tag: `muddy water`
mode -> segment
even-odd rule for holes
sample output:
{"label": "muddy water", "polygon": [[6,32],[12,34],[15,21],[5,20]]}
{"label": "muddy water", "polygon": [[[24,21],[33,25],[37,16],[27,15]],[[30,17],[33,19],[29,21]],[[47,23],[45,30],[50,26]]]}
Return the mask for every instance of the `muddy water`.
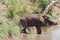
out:
{"label": "muddy water", "polygon": [[60,25],[56,25],[56,26],[47,27],[43,27],[41,28],[42,30],[42,34],[36,34],[36,30],[34,28],[30,34],[25,34],[21,33],[17,35],[12,35],[11,39],[10,37],[0,37],[0,40],[60,40]]}
{"label": "muddy water", "polygon": [[15,40],[60,40],[60,25],[56,25],[58,26],[47,27],[43,27],[41,28],[42,30],[42,34],[37,34],[34,32],[33,34],[33,32],[29,34],[24,34],[22,33],[18,36],[13,36],[12,39]]}

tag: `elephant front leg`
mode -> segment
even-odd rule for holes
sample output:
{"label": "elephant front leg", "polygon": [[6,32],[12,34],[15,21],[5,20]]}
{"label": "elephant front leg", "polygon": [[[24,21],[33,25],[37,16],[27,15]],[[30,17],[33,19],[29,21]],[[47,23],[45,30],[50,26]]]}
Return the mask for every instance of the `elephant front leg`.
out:
{"label": "elephant front leg", "polygon": [[37,31],[37,34],[41,34],[41,27],[36,27]]}

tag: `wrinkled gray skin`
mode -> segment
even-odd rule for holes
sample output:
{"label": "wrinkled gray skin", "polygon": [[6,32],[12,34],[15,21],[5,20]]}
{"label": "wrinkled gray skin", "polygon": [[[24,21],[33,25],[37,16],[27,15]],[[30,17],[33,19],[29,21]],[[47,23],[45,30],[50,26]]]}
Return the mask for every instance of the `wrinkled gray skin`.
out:
{"label": "wrinkled gray skin", "polygon": [[34,27],[35,26],[37,30],[37,34],[41,34],[41,27],[44,26],[50,26],[58,24],[57,23],[53,21],[50,20],[48,16],[43,16],[40,14],[23,14],[21,20],[20,18],[19,26],[21,22],[21,25],[22,23],[23,29],[21,30],[23,33],[27,33],[26,30],[26,28],[30,27]]}

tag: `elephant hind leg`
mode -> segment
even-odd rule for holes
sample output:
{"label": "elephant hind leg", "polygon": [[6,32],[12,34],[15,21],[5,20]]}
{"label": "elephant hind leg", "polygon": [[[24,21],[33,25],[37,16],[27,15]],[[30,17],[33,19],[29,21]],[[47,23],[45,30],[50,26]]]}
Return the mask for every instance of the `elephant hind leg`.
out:
{"label": "elephant hind leg", "polygon": [[26,33],[27,35],[26,28],[25,28],[21,30],[21,33]]}
{"label": "elephant hind leg", "polygon": [[27,21],[23,20],[20,20],[21,23],[23,27],[24,28],[20,31],[23,33],[27,33],[26,30],[27,26],[28,28]]}

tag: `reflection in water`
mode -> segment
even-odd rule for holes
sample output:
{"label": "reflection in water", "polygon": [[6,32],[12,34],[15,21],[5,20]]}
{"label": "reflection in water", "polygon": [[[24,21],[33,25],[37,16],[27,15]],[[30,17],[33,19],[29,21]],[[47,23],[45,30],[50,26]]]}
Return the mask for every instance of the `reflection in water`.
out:
{"label": "reflection in water", "polygon": [[22,38],[21,36],[22,40],[52,40],[52,36],[50,35],[45,35],[47,34],[42,35],[44,34],[40,35],[38,35],[34,34],[36,35],[30,34],[32,35],[28,34],[30,35],[24,35]]}
{"label": "reflection in water", "polygon": [[[42,30],[42,34],[39,34],[39,35],[35,33],[34,35],[34,33],[28,34],[20,34],[19,40],[55,40],[60,40],[60,29],[59,24],[58,26],[50,27],[45,27],[41,28]],[[14,40],[18,40],[17,38],[14,39],[13,37]]]}

